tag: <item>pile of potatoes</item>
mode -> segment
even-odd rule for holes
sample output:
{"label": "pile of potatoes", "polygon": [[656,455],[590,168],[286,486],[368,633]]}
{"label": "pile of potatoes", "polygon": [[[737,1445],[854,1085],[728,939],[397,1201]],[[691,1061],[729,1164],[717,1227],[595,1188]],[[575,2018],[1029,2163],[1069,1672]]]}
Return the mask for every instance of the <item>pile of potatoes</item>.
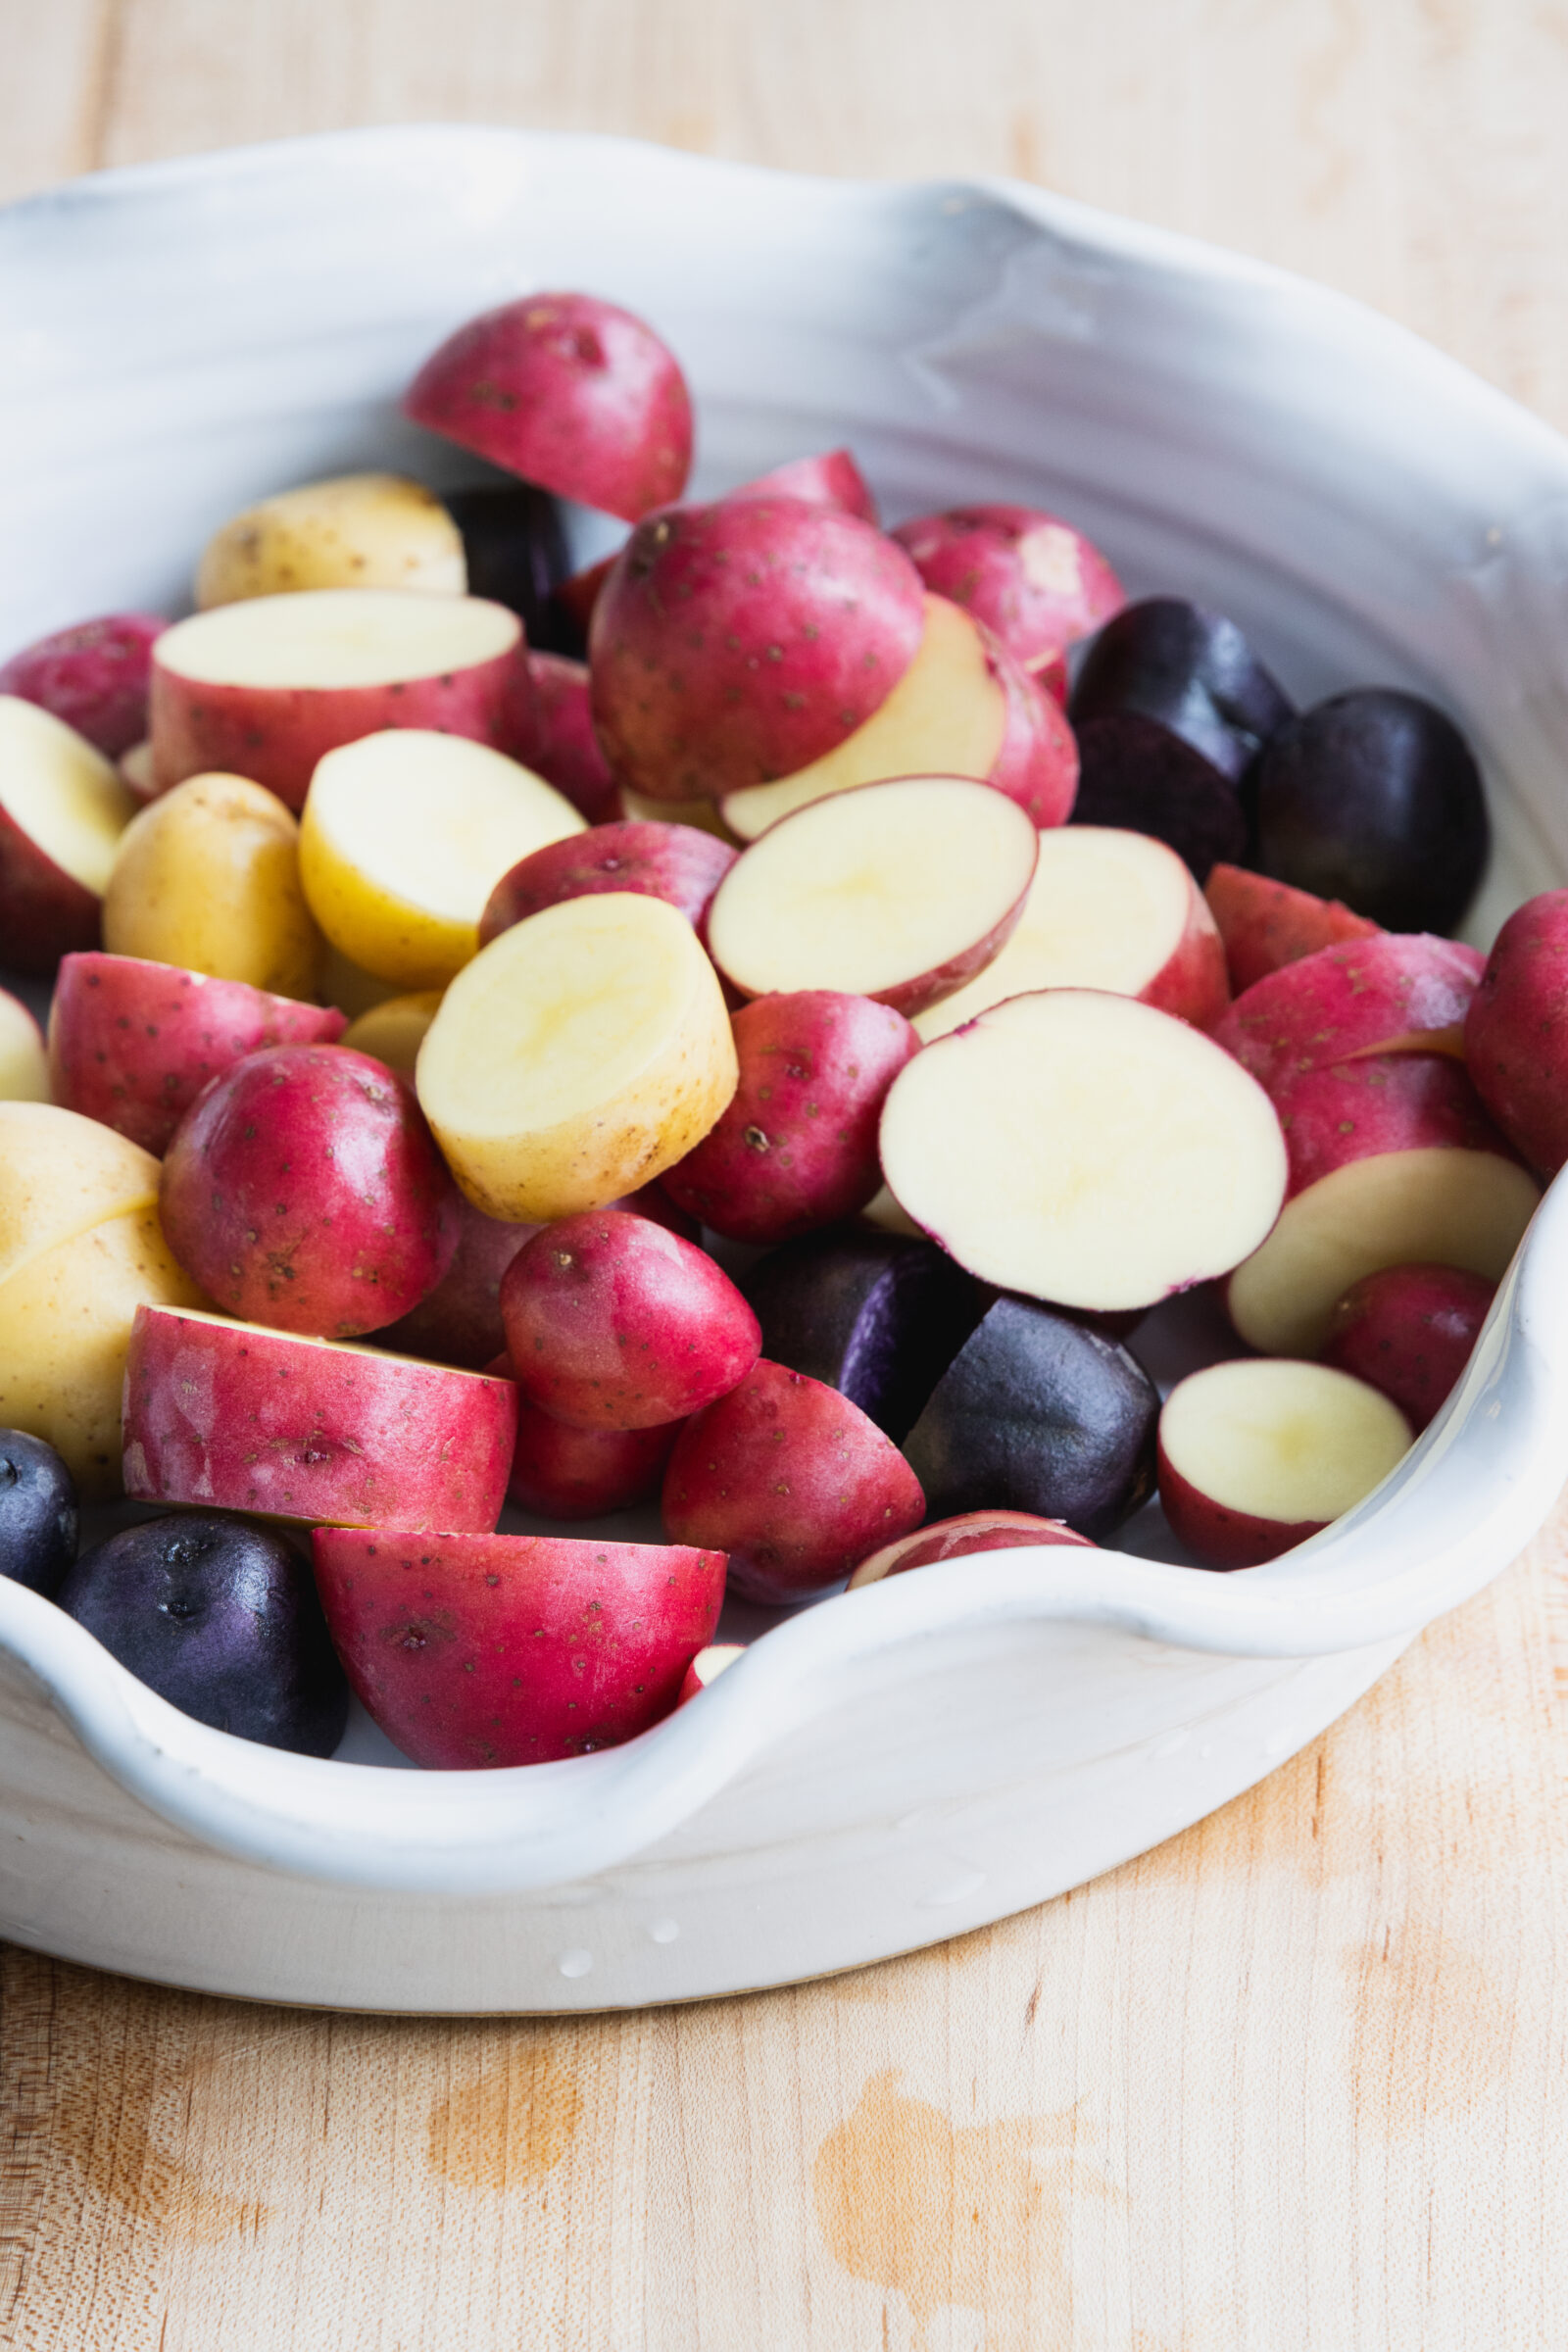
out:
{"label": "pile of potatoes", "polygon": [[[1166,596],[1130,603],[1103,554],[1056,514],[987,504],[881,527],[875,498],[848,451],[796,460],[710,502],[685,503],[693,409],[677,361],[648,325],[593,296],[544,293],[462,326],[415,377],[406,414],[496,470],[448,496],[377,471],[286,489],[222,523],[199,557],[190,615],[114,614],[45,638],[0,667],[0,963],[55,985],[46,1039],[19,998],[0,995],[0,1425],[52,1447],[79,1492],[207,1515],[203,1578],[255,1572],[222,1532],[256,1522],[312,1532],[315,1577],[253,1659],[161,1665],[142,1623],[193,1522],[97,1567],[24,1571],[184,1707],[255,1737],[330,1747],[329,1657],[407,1754],[439,1767],[539,1761],[629,1738],[712,1679],[723,1590],[778,1605],[1006,1545],[1092,1548],[1154,1494],[1195,1560],[1241,1568],[1298,1543],[1374,1488],[1451,1391],[1541,1189],[1568,1153],[1560,968],[1568,892],[1531,902],[1485,958],[1449,940],[1487,859],[1486,805],[1471,752],[1446,715],[1410,695],[1360,687],[1299,712],[1232,620]],[[1127,1339],[1159,1302],[1205,1284],[1225,1301],[1237,1350],[1161,1398]],[[505,1503],[565,1527],[660,1496],[666,1544],[495,1533]],[[617,556],[573,574],[561,500],[627,525]],[[315,1693],[306,1717],[273,1703],[279,1674]]]}

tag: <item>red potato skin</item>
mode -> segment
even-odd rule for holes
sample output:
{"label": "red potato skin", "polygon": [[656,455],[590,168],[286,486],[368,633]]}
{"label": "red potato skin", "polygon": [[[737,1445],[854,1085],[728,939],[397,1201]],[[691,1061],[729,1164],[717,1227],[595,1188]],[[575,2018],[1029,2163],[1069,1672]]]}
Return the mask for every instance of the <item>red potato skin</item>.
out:
{"label": "red potato skin", "polygon": [[348,1024],[341,1011],[283,998],[243,983],[215,979],[158,962],[101,953],[68,955],[60,967],[50,1014],[48,1040],[51,1090],[55,1103],[94,1118],[161,1157],[182,1118],[208,1082],[250,1054],[278,1045],[333,1044]]}
{"label": "red potato skin", "polygon": [[759,998],[735,1014],[732,1025],[740,1073],[737,1093],[713,1129],[660,1181],[676,1203],[728,1240],[773,1244],[857,1213],[882,1185],[877,1137],[882,1102],[893,1080],[919,1048],[919,1038],[904,1015],[870,999],[835,991],[803,991]]}
{"label": "red potato skin", "polygon": [[[678,1422],[634,1430],[582,1430],[564,1423],[529,1402],[518,1390],[517,1435],[507,1499],[515,1507],[552,1520],[567,1521],[598,1516],[650,1500],[659,1493],[664,1468],[682,1423]],[[491,1377],[512,1380],[511,1358],[503,1351],[486,1368]]]}
{"label": "red potato skin", "polygon": [[710,1639],[722,1603],[725,1564],[721,1553],[679,1547],[560,1537],[418,1535],[321,1528],[313,1537],[317,1580],[332,1640],[354,1690],[375,1722],[411,1760],[428,1769],[497,1768],[558,1760],[619,1744],[651,1727],[673,1709],[688,1663]]}
{"label": "red potato skin", "polygon": [[739,852],[695,826],[654,821],[622,821],[598,825],[586,832],[538,850],[513,867],[494,888],[479,922],[481,948],[515,923],[558,903],[585,895],[627,892],[659,898],[675,906],[700,931],[709,904],[724,875],[735,862]]}
{"label": "red potato skin", "polygon": [[855,1404],[821,1383],[761,1358],[734,1391],[690,1420],[678,1438],[665,1475],[662,1502],[665,1530],[675,1542],[706,1542],[730,1553],[732,1590],[749,1599],[780,1605],[811,1597],[846,1577],[875,1548],[914,1530],[925,1514],[924,1493],[903,1454]]}
{"label": "red potato skin", "polygon": [[607,1209],[565,1218],[542,1229],[514,1258],[502,1283],[501,1300],[509,1355],[524,1397],[564,1422],[589,1430],[636,1430],[684,1418],[732,1389],[758,1359],[761,1334],[756,1315],[729,1278],[703,1250],[658,1224],[625,1210]]}
{"label": "red potato skin", "polygon": [[576,624],[586,638],[600,594],[615,561],[613,553],[568,578],[554,591],[554,601]]}
{"label": "red potato skin", "polygon": [[402,407],[411,420],[559,495],[631,521],[680,497],[690,469],[694,427],[689,390],[675,357],[651,327],[630,313],[585,293],[544,292],[506,304],[466,322],[422,365]]}
{"label": "red potato skin", "polygon": [[303,807],[315,767],[328,751],[390,727],[441,731],[502,748],[518,726],[515,648],[449,673],[386,684],[334,688],[270,688],[188,680],[154,658],[150,699],[150,734],[156,790],[159,795],[194,775],[212,772],[238,774],[267,787],[296,812]]}
{"label": "red potato skin", "polygon": [[344,1339],[378,1330],[409,1312],[440,1281],[452,1262],[459,1240],[458,1193],[409,1086],[382,1063],[339,1046],[283,1046],[254,1054],[210,1083],[176,1130],[164,1162],[159,1210],[172,1251],[217,1305],[228,1313],[289,1331]]}
{"label": "red potato skin", "polygon": [[124,1485],[131,1499],[232,1509],[295,1521],[491,1531],[504,1504],[515,1439],[516,1397],[513,1385],[434,1365],[311,1346],[287,1333],[198,1320],[175,1309],[142,1306],[136,1312],[127,1357],[124,1396]]}
{"label": "red potato skin", "polygon": [[1067,823],[1076,799],[1079,777],[1077,742],[1061,707],[990,632],[985,633],[989,670],[1004,690],[1005,712],[1003,740],[991,772],[984,780],[1021,806],[1041,830]]}
{"label": "red potato skin", "polygon": [[1495,1286],[1472,1273],[1435,1263],[1391,1267],[1362,1278],[1335,1307],[1332,1333],[1320,1360],[1362,1379],[1401,1408],[1417,1435],[1429,1425],[1462,1375],[1495,1294]]}
{"label": "red potato skin", "polygon": [[1211,868],[1204,892],[1224,944],[1233,994],[1239,997],[1263,977],[1324,948],[1379,935],[1380,927],[1342,905],[1220,861]]}
{"label": "red potato skin", "polygon": [[1005,503],[956,509],[905,522],[891,533],[908,552],[928,589],[961,606],[993,632],[1028,671],[1055,666],[1066,645],[1100,627],[1126,604],[1125,592],[1106,559],[1074,527],[1045,512]]}
{"label": "red potato skin", "polygon": [[881,520],[875,497],[849,449],[842,449],[790,461],[725,494],[731,500],[753,500],[784,497],[839,510],[854,515],[876,528]]}
{"label": "red potato skin", "polygon": [[1212,1032],[1230,1007],[1230,992],[1224,949],[1208,906],[1189,871],[1189,910],[1184,930],[1175,950],[1139,995],[1140,1002],[1169,1013],[1205,1032]]}
{"label": "red potato skin", "polygon": [[1494,1153],[1508,1160],[1516,1156],[1490,1119],[1464,1069],[1447,1055],[1410,1053],[1372,1056],[1304,1073],[1271,1092],[1286,1143],[1289,1166],[1287,1201],[1350,1161],[1407,1150],[1445,1148]]}
{"label": "red potato skin", "polygon": [[63,956],[97,948],[100,939],[101,900],[53,861],[0,806],[0,937],[5,966],[18,973],[40,977],[50,975]]}
{"label": "red potato skin", "polygon": [[605,760],[592,727],[586,664],[552,654],[530,652],[525,659],[531,693],[518,698],[511,736],[500,748],[564,793],[592,826],[612,820],[619,808],[618,787]]}
{"label": "red potato skin", "polygon": [[1161,1444],[1157,1449],[1157,1480],[1159,1499],[1167,1521],[1178,1542],[1195,1554],[1205,1569],[1227,1571],[1253,1567],[1276,1557],[1321,1531],[1327,1521],[1289,1524],[1226,1509],[1188,1481],[1173,1467]]}
{"label": "red potato skin", "polygon": [[999,1509],[970,1512],[935,1522],[899,1541],[882,1547],[860,1563],[850,1579],[850,1590],[862,1589],[893,1576],[963,1556],[1028,1546],[1069,1546],[1099,1548],[1093,1542],[1061,1521],[1011,1510]]}
{"label": "red potato skin", "polygon": [[446,1274],[410,1312],[376,1333],[376,1343],[398,1352],[510,1379],[510,1369],[498,1372],[493,1361],[506,1347],[500,1302],[501,1282],[514,1255],[540,1228],[531,1224],[509,1223],[489,1217],[460,1194],[458,1203],[459,1239]]}
{"label": "red potato skin", "polygon": [[846,740],[879,706],[914,658],[924,626],[924,591],[905,552],[857,516],[797,499],[726,500],[651,515],[622,548],[594,607],[589,649],[593,724],[618,781],[654,800],[718,799],[727,792],[793,773]]}
{"label": "red potato skin", "polygon": [[153,642],[170,625],[163,616],[131,612],[93,618],[52,634],[18,652],[0,666],[0,693],[29,701],[66,722],[111,760],[118,760],[146,736],[150,659]]}
{"label": "red potato skin", "polygon": [[1428,934],[1379,933],[1368,939],[1327,947],[1296,960],[1255,982],[1215,1025],[1212,1037],[1269,1090],[1312,1069],[1394,1052],[1441,1053],[1460,1057],[1462,1026],[1485,964],[1479,950]]}
{"label": "red potato skin", "polygon": [[1506,920],[1488,957],[1481,983],[1465,1018],[1464,1050],[1471,1076],[1492,1116],[1537,1174],[1549,1180],[1568,1159],[1568,888],[1539,894]]}

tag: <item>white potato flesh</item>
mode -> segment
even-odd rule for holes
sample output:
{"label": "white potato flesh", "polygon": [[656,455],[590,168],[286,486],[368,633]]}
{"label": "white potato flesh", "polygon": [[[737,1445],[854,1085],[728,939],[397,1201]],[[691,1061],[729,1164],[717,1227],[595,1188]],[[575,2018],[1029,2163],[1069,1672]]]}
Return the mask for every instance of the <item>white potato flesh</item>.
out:
{"label": "white potato flesh", "polygon": [[1219,1363],[1189,1376],[1173,1390],[1161,1412],[1158,1441],[1169,1463],[1189,1486],[1222,1509],[1290,1526],[1335,1520],[1364,1498],[1401,1459],[1413,1440],[1406,1418],[1391,1400],[1360,1379],[1316,1363],[1287,1359],[1249,1359]]}
{"label": "white potato flesh", "polygon": [[[960,778],[930,775],[869,785],[803,808],[747,849],[722,881],[709,911],[709,941],[715,962],[748,995],[829,988],[875,997],[918,985],[975,952],[1019,906],[1034,873],[1040,836],[1022,808],[989,786]],[[953,972],[952,989],[968,979],[972,967]]]}
{"label": "white potato flesh", "polygon": [[798,808],[867,783],[910,775],[941,773],[983,780],[990,774],[1001,750],[1006,722],[1005,695],[990,670],[984,643],[970,615],[944,598],[927,594],[922,638],[912,662],[875,712],[828,755],[784,778],[732,792],[720,804],[724,821],[739,839],[751,842]]}
{"label": "white potato flesh", "polygon": [[1188,870],[1176,853],[1150,836],[1114,828],[1061,826],[1041,833],[1036,874],[1017,926],[993,963],[970,984],[918,1016],[914,1024],[924,1043],[942,1036],[1011,996],[1052,988],[1076,987],[1135,997],[1156,976],[1183,940],[1193,897]]}
{"label": "white potato flesh", "polygon": [[486,600],[385,589],[324,589],[250,599],[220,606],[176,623],[157,640],[153,661],[166,672],[197,683],[271,689],[323,690],[387,685],[469,668],[502,657],[522,641],[516,615]]}
{"label": "white potato flesh", "polygon": [[1292,1200],[1264,1244],[1231,1275],[1226,1301],[1235,1327],[1246,1342],[1269,1354],[1311,1355],[1327,1343],[1334,1304],[1368,1273],[1398,1264],[1438,1263],[1500,1281],[1540,1200],[1539,1188],[1523,1168],[1495,1153],[1433,1147],[1368,1156],[1337,1168]]}
{"label": "white potato flesh", "polygon": [[15,824],[53,864],[93,895],[101,897],[107,885],[119,839],[138,806],[110,761],[73,728],[33,704],[17,697],[0,695],[0,806]]}
{"label": "white potato flesh", "polygon": [[449,987],[418,1053],[416,1084],[427,1117],[465,1194],[487,1214],[514,1221],[545,1222],[615,1200],[681,1159],[713,1125],[735,1092],[738,1074],[732,1033],[716,975],[686,918],[662,901],[626,892],[564,901],[508,929],[469,962]]}
{"label": "white potato flesh", "polygon": [[1074,989],[1016,997],[916,1054],[893,1083],[881,1122],[881,1159],[888,1184],[901,1204],[969,1271],[1009,1290],[1072,1308],[1108,1310],[1140,1307],[1235,1266],[1258,1246],[1278,1215],[1288,1177],[1279,1120],[1261,1088],[1227,1054],[1178,1019],[1124,998]]}

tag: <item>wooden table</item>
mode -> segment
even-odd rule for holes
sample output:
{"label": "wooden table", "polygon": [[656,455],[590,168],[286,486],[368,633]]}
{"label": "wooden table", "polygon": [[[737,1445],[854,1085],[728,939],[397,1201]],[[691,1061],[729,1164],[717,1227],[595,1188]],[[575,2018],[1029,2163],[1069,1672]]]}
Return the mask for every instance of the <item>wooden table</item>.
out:
{"label": "wooden table", "polygon": [[[1440,1626],[1326,1740],[1206,1824],[1086,1889],[947,1947],[826,1984],[672,2012],[552,2025],[391,2022],[268,2010],[155,1990],[12,1951],[0,1959],[0,2343],[72,2352],[1484,2352],[1568,2345],[1564,2067],[1568,1849],[1564,1516],[1492,1591]],[[86,169],[351,122],[448,117],[620,131],[808,170],[870,174],[1007,171],[1309,270],[1386,308],[1568,427],[1568,9],[1553,0],[976,0],[949,11],[912,0],[0,0],[0,195]]]}

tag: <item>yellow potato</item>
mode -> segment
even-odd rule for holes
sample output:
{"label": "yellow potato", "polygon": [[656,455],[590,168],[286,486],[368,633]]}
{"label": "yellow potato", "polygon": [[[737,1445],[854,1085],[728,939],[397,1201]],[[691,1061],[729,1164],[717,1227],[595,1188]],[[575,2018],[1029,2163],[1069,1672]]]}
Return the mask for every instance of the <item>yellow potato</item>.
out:
{"label": "yellow potato", "polygon": [[442,1000],[442,991],[428,990],[392,998],[367,1010],[351,1023],[338,1042],[344,1047],[372,1055],[412,1081],[418,1051]]}
{"label": "yellow potato", "polygon": [[207,1302],[173,1259],[164,1239],[155,1204],[104,1220],[33,1257],[0,1284],[0,1426],[22,1429],[52,1444],[64,1457],[85,1500],[105,1499],[121,1492],[122,1392],[132,1319],[141,1302],[201,1307]]}
{"label": "yellow potato", "polygon": [[214,773],[192,777],[151,803],[134,817],[122,837],[104,900],[103,938],[107,951],[168,963],[300,999],[315,996],[323,950],[299,878],[299,824],[274,794],[241,776]]}
{"label": "yellow potato", "polygon": [[419,1052],[416,1091],[464,1194],[486,1214],[514,1222],[545,1222],[603,1205],[636,1190],[685,1155],[714,1124],[735,1093],[738,1074],[732,1033],[716,974],[686,918],[662,900],[617,892],[562,902],[513,926],[485,948],[452,982]]}
{"label": "yellow potato", "polygon": [[315,768],[300,829],[300,872],[310,908],[331,945],[358,966],[408,991],[443,987],[477,952],[477,924],[493,888],[515,863],[543,846],[586,830],[585,821],[564,795],[516,761],[479,742],[428,730],[408,728],[373,733],[326,754]]}
{"label": "yellow potato", "polygon": [[10,993],[0,990],[0,1100],[47,1103],[50,1094],[47,1058],[40,1027],[29,1009]]}
{"label": "yellow potato", "polygon": [[108,1219],[157,1203],[162,1167],[155,1156],[95,1119],[47,1103],[0,1102],[0,1285],[7,1281],[19,1268],[64,1241]]}
{"label": "yellow potato", "polygon": [[466,567],[462,537],[444,504],[426,487],[399,475],[374,472],[341,476],[295,488],[260,502],[221,525],[201,556],[196,578],[196,604],[202,610],[261,596],[334,587],[402,588],[459,596],[466,592]]}

